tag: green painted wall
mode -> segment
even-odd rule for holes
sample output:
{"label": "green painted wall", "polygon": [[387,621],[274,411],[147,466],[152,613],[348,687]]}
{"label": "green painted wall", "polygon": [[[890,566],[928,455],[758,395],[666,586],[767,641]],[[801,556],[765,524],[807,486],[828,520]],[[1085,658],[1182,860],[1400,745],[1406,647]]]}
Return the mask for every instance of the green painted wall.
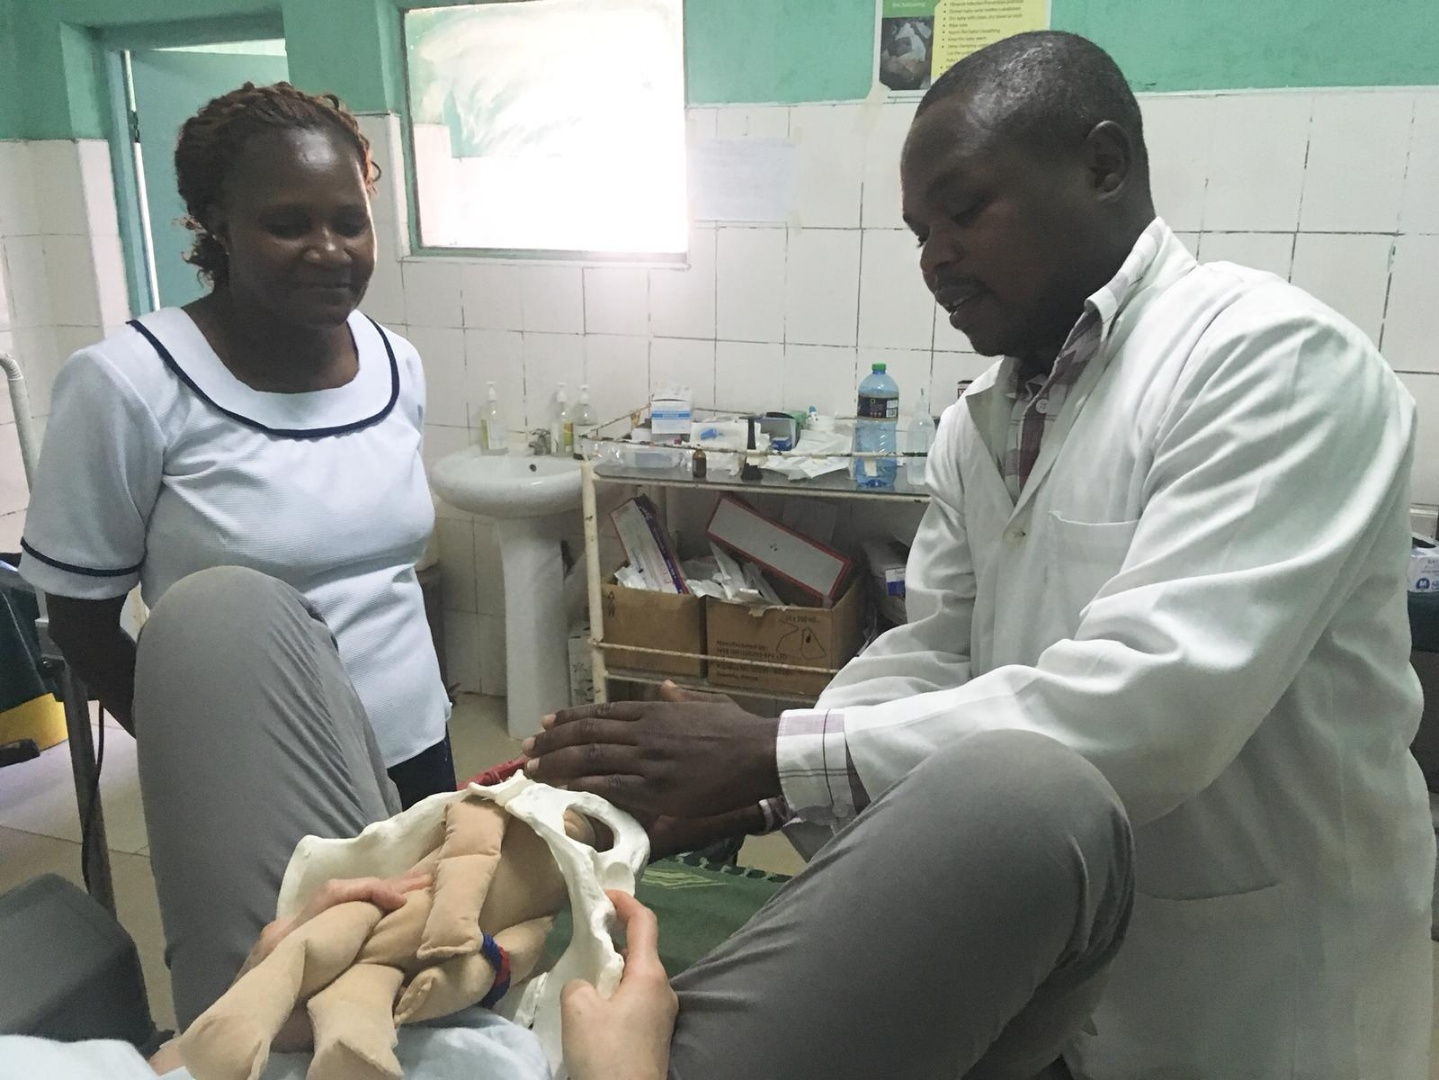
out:
{"label": "green painted wall", "polygon": [[874,0],[687,0],[685,7],[686,62],[689,100],[695,104],[845,100],[865,97],[871,88],[876,10]]}
{"label": "green painted wall", "polygon": [[16,132],[22,128],[20,102],[14,89],[19,69],[19,41],[18,12],[12,4],[0,0],[0,138],[6,132]]}
{"label": "green painted wall", "polygon": [[[1439,84],[1439,22],[1433,0],[1269,0],[1052,0],[1054,26],[1088,34],[1113,52],[1138,90],[1176,90],[1304,86]],[[98,137],[105,132],[98,30],[147,23],[280,13],[283,17],[293,80],[309,90],[334,90],[359,112],[395,109],[401,93],[397,0],[0,0],[0,138]],[[686,34],[690,100],[697,104],[839,100],[864,97],[870,88],[875,0],[687,0]]]}
{"label": "green painted wall", "polygon": [[1113,54],[1136,90],[1169,91],[1205,89],[1439,84],[1439,2],[1429,0],[1196,0],[1052,0],[1052,25],[1093,38]]}

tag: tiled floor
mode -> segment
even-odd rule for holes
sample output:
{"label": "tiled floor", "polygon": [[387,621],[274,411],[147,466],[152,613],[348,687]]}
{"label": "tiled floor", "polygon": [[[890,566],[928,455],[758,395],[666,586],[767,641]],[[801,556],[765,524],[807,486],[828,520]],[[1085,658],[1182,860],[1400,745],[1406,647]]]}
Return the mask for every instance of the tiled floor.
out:
{"label": "tiled floor", "polygon": [[[156,1022],[164,1029],[175,1024],[163,956],[163,934],[156,902],[136,769],[134,741],[114,725],[108,726],[101,789],[119,919],[137,942]],[[80,832],[67,747],[63,744],[44,752],[38,760],[0,770],[0,893],[45,872],[53,872],[80,884]],[[465,777],[516,755],[519,745],[504,729],[504,700],[466,695],[456,704],[450,727],[458,776]],[[782,836],[750,840],[741,856],[745,863],[775,872],[796,873],[801,863]]]}

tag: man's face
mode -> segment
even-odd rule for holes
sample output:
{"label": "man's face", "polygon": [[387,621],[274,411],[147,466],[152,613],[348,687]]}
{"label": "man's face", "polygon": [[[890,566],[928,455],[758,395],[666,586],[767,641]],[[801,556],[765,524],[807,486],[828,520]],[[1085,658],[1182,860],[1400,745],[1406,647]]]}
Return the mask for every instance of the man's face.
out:
{"label": "man's face", "polygon": [[920,241],[922,274],[934,297],[979,354],[1052,359],[1081,313],[1085,298],[1095,287],[1085,269],[1093,259],[1092,242],[1099,224],[1094,188],[1079,150],[1069,157],[1055,152],[1046,153],[987,129],[969,99],[958,95],[938,101],[917,118],[908,135],[901,165],[904,219]]}

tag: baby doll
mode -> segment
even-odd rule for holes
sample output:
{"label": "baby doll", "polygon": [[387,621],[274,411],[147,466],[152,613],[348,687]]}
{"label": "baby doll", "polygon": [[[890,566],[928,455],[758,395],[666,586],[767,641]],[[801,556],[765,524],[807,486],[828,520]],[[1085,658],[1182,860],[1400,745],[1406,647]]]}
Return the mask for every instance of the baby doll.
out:
{"label": "baby doll", "polygon": [[[554,917],[568,899],[575,915],[575,935],[551,976],[535,979],[521,1000],[505,1003],[516,1020],[533,1023],[555,1066],[559,1066],[558,991],[571,977],[587,978],[604,994],[612,990],[623,965],[606,932],[612,910],[604,889],[631,890],[647,855],[647,841],[638,823],[595,796],[561,791],[517,775],[496,786],[434,796],[396,817],[371,826],[351,841],[304,839],[292,859],[280,895],[280,916],[296,911],[329,878],[399,875],[408,871],[430,875],[429,886],[407,893],[404,905],[386,914],[369,902],[351,902],[328,909],[295,929],[192,1024],[179,1040],[180,1054],[196,1080],[255,1080],[264,1069],[272,1042],[297,1007],[307,1010],[315,1049],[308,1080],[398,1080],[402,1073],[393,1052],[396,1025],[442,1017],[476,1004],[493,1008],[533,972]],[[596,846],[596,819],[607,843]]]}

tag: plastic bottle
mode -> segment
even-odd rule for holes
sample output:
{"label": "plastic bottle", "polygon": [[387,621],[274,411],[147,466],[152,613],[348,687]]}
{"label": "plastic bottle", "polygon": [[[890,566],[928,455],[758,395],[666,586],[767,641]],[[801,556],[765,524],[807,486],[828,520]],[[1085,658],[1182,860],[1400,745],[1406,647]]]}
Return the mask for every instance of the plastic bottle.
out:
{"label": "plastic bottle", "polygon": [[585,384],[580,387],[579,399],[571,414],[572,448],[576,456],[582,456],[599,427],[596,415],[589,401],[589,386]]}
{"label": "plastic bottle", "polygon": [[[905,452],[911,454],[927,454],[934,441],[935,425],[925,390],[921,388],[905,439]],[[912,487],[919,488],[923,486],[926,466],[926,457],[906,457],[906,479]]]}
{"label": "plastic bottle", "polygon": [[[856,453],[871,452],[895,454],[898,450],[897,434],[899,403],[899,389],[894,379],[887,374],[887,364],[874,363],[871,374],[860,383],[854,434],[853,448]],[[898,463],[895,457],[883,458],[855,458],[853,465],[853,474],[858,485],[866,487],[892,487],[898,471]]]}
{"label": "plastic bottle", "polygon": [[490,381],[487,385],[487,400],[480,415],[478,439],[478,444],[482,454],[503,454],[508,452],[507,428],[503,414],[498,403],[495,383]]}
{"label": "plastic bottle", "polygon": [[562,381],[558,386],[553,405],[550,425],[551,441],[551,454],[568,456],[573,450],[573,427],[567,397],[566,384]]}

